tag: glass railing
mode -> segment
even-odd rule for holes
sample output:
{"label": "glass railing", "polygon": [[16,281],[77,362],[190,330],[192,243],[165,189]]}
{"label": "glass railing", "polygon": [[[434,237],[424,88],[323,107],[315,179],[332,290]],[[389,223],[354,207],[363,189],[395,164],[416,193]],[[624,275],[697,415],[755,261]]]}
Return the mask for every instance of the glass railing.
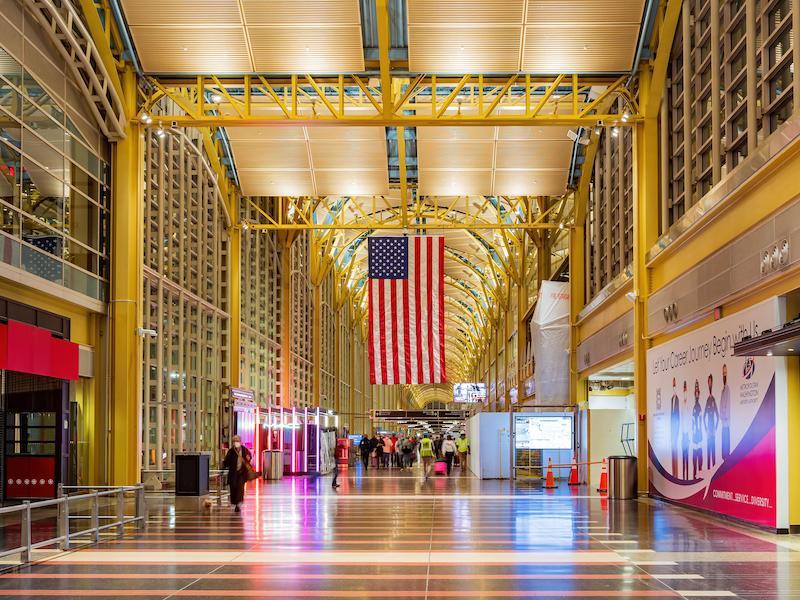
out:
{"label": "glass railing", "polygon": [[107,282],[96,276],[67,263],[55,256],[30,244],[25,243],[5,233],[0,230],[0,261],[13,267],[20,269],[40,278],[65,287],[93,299],[103,302],[107,302]]}

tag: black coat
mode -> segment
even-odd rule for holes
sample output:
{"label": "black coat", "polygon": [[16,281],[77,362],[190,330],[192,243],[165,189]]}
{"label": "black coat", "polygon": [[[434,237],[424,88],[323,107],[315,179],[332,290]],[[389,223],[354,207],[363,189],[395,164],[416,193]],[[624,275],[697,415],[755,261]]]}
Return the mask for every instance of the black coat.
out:
{"label": "black coat", "polygon": [[[238,459],[236,449],[231,447],[226,455],[223,464],[223,469],[228,469],[228,483],[235,485],[241,480],[242,484],[245,481],[243,474],[244,467],[241,472],[237,470]],[[251,453],[245,446],[241,446],[241,455],[244,462],[251,462]]]}

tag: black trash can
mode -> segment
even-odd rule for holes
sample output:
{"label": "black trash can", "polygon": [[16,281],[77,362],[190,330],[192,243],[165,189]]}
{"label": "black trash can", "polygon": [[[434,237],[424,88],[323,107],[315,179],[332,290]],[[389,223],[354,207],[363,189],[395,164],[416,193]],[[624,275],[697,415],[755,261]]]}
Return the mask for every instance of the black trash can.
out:
{"label": "black trash can", "polygon": [[608,460],[609,466],[609,499],[613,499],[624,500],[637,498],[638,488],[637,458],[633,456],[621,455],[616,456],[610,456]]}
{"label": "black trash can", "polygon": [[203,496],[209,494],[209,481],[210,455],[203,453],[182,453],[176,455],[176,463],[175,492],[176,496]]}

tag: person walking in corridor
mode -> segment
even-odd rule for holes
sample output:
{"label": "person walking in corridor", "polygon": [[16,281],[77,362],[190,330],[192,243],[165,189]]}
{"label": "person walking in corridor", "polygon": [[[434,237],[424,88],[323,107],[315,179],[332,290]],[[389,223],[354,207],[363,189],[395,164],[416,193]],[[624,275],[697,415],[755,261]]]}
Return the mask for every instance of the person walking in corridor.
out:
{"label": "person walking in corridor", "polygon": [[372,449],[370,439],[364,434],[359,444],[359,449],[364,470],[368,469],[369,465],[371,450]]}
{"label": "person walking in corridor", "polygon": [[721,432],[721,455],[723,461],[730,455],[730,438],[731,410],[730,389],[727,383],[727,365],[723,363],[722,372],[722,376],[723,386],[720,395],[719,416],[722,427]]}
{"label": "person walking in corridor", "polygon": [[703,417],[706,433],[707,453],[706,464],[709,469],[716,464],[716,433],[719,422],[719,413],[716,402],[712,392],[713,382],[713,376],[709,373],[708,380],[708,385],[709,393],[706,403]]}
{"label": "person walking in corridor", "polygon": [[374,453],[376,467],[379,469],[382,467],[383,463],[384,444],[383,440],[384,440],[383,436],[379,436],[379,437],[373,440],[373,455]]}
{"label": "person walking in corridor", "polygon": [[467,462],[470,451],[470,443],[465,433],[461,433],[459,438],[455,441],[459,457],[460,467],[461,471],[460,472],[461,475],[467,475],[468,471]]}
{"label": "person walking in corridor", "polygon": [[698,471],[702,472],[703,464],[703,451],[702,446],[703,432],[702,409],[700,403],[700,388],[698,380],[695,380],[694,391],[695,402],[692,411],[692,452],[693,474],[693,479],[697,479],[697,475]]}
{"label": "person walking in corridor", "polygon": [[420,441],[419,450],[421,459],[423,466],[423,471],[424,479],[427,480],[429,476],[429,472],[435,458],[435,452],[434,445],[429,433],[425,433],[423,438]]}
{"label": "person walking in corridor", "polygon": [[228,451],[223,463],[223,469],[227,469],[228,473],[227,477],[230,492],[229,497],[230,503],[234,508],[235,512],[240,512],[240,508],[244,498],[245,485],[247,481],[247,470],[251,460],[251,453],[241,442],[241,438],[236,434],[232,439],[232,446]]}
{"label": "person walking in corridor", "polygon": [[442,442],[442,450],[447,467],[447,473],[448,477],[451,474],[452,466],[455,454],[457,450],[456,444],[451,435],[447,435],[446,439]]}
{"label": "person walking in corridor", "polygon": [[404,469],[411,469],[413,465],[413,462],[416,449],[416,441],[409,435],[404,438],[402,442],[402,463]]}

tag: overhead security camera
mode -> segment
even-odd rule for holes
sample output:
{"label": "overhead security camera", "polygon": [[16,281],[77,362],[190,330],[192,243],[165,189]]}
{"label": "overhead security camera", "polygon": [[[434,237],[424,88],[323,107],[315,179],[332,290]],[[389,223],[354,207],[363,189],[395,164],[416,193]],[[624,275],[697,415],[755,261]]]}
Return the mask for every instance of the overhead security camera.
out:
{"label": "overhead security camera", "polygon": [[136,332],[139,336],[143,337],[158,338],[158,332],[153,329],[144,328],[138,327]]}
{"label": "overhead security camera", "polygon": [[580,136],[574,131],[570,129],[567,132],[567,137],[574,142],[584,146],[589,144],[589,138],[585,136]]}

